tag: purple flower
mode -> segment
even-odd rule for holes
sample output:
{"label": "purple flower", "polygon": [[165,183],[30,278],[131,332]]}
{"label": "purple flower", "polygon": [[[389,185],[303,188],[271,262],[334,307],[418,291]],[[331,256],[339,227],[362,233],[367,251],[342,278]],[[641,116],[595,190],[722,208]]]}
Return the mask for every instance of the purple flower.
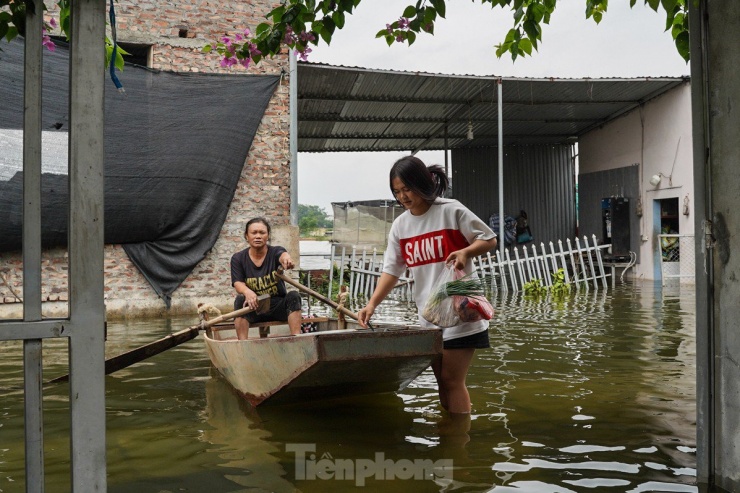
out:
{"label": "purple flower", "polygon": [[399,26],[399,29],[407,29],[409,26],[409,20],[403,17],[401,17],[398,22]]}
{"label": "purple flower", "polygon": [[399,33],[396,37],[396,41],[400,43],[404,41],[404,39],[402,35],[400,34]]}
{"label": "purple flower", "polygon": [[296,50],[295,52],[298,57],[301,61],[307,61],[308,57],[308,56],[312,51],[311,47],[306,46],[302,51]]}
{"label": "purple flower", "polygon": [[386,29],[389,35],[392,35],[393,33],[393,29],[391,25],[387,23],[386,25]]}
{"label": "purple flower", "polygon": [[251,58],[243,58],[239,63],[247,69],[249,68],[251,60]]}
{"label": "purple flower", "polygon": [[53,18],[51,18],[49,22],[49,24],[52,28],[56,28],[57,27],[57,23],[55,19]]}
{"label": "purple flower", "polygon": [[44,35],[42,39],[42,45],[52,52],[55,51],[55,45],[51,39],[48,35]]}
{"label": "purple flower", "polygon": [[236,57],[228,56],[230,57],[224,57],[221,61],[221,67],[230,67],[236,64],[237,62]]}
{"label": "purple flower", "polygon": [[315,40],[315,36],[310,32],[309,32],[304,31],[300,33],[300,39],[304,44],[310,41],[314,41]]}
{"label": "purple flower", "polygon": [[236,42],[242,41],[244,38],[241,34],[237,33],[234,37]]}
{"label": "purple flower", "polygon": [[248,43],[248,47],[250,54],[250,56],[255,56],[260,55],[262,54],[260,50],[258,49],[256,44],[252,42]]}
{"label": "purple flower", "polygon": [[245,37],[249,37],[251,36],[251,32],[249,28],[246,28],[243,33]]}

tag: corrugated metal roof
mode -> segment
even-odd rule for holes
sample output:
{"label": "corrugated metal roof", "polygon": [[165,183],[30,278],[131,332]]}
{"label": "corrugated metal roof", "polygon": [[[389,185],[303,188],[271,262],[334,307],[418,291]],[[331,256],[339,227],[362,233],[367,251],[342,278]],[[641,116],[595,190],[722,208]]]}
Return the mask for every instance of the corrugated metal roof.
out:
{"label": "corrugated metal roof", "polygon": [[[511,145],[572,143],[581,135],[688,81],[688,77],[623,79],[543,79],[448,75],[377,70],[308,63],[298,63],[298,148],[300,152],[445,150],[445,126],[448,134],[448,148],[497,146],[498,133],[497,114],[497,83],[502,83],[504,145]],[[472,121],[474,140],[467,140],[468,121]]]}

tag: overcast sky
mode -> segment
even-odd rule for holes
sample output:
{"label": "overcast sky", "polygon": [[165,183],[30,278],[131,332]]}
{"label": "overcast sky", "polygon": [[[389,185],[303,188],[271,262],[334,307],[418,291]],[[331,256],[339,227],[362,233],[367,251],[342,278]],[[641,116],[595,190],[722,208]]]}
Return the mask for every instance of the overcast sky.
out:
{"label": "overcast sky", "polygon": [[[689,67],[677,53],[669,32],[665,32],[665,16],[662,10],[657,13],[639,3],[631,10],[627,0],[610,3],[608,11],[599,25],[585,18],[585,0],[560,1],[549,25],[543,25],[542,44],[532,57],[519,58],[513,63],[510,56],[496,58],[494,45],[502,41],[513,22],[511,11],[480,4],[480,0],[447,0],[447,19],[439,19],[435,27],[435,35],[419,35],[414,45],[398,44],[388,47],[384,39],[375,39],[375,33],[400,16],[406,3],[392,0],[364,0],[353,16],[348,16],[344,29],[336,32],[331,46],[322,45],[314,49],[308,61],[338,65],[447,74],[493,75],[515,77],[555,77],[566,78],[601,77],[681,76],[689,74]],[[388,171],[395,160],[408,152],[387,153],[300,153],[298,159],[298,199],[301,204],[319,205],[332,215],[331,202],[390,198]],[[416,154],[428,164],[444,164],[442,151],[428,151]]]}

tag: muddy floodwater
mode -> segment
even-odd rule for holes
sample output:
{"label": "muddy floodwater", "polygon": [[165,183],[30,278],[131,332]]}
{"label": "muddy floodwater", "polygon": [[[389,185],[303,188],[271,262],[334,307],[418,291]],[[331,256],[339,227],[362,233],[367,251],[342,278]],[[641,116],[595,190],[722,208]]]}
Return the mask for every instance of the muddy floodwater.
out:
{"label": "muddy floodwater", "polygon": [[[492,349],[478,351],[468,378],[474,413],[467,419],[452,419],[439,408],[434,378],[429,370],[400,393],[320,403],[299,402],[289,406],[254,409],[243,403],[212,370],[201,339],[197,339],[106,378],[108,491],[115,493],[177,492],[341,492],[345,491],[420,492],[695,492],[695,304],[693,288],[620,283],[613,289],[577,293],[562,301],[524,299],[520,294],[494,298],[496,313],[490,327]],[[0,492],[25,492],[23,449],[22,355],[21,343],[0,343]],[[69,492],[69,407],[66,383],[48,387],[44,394],[46,492]],[[109,357],[195,323],[195,317],[169,320],[143,320],[109,323],[107,350]],[[66,373],[66,343],[50,340],[44,344],[45,380]],[[402,303],[389,303],[378,315],[385,320],[415,320],[414,307]]]}

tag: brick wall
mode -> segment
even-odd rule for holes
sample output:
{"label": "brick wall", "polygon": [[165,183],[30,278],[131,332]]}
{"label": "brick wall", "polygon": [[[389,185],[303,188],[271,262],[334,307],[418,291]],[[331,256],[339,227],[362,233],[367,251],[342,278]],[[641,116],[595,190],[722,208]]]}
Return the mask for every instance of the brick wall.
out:
{"label": "brick wall", "polygon": [[[245,222],[255,216],[265,216],[274,225],[273,243],[282,242],[298,261],[296,228],[289,227],[290,202],[289,99],[289,65],[287,51],[278,56],[250,69],[250,73],[285,74],[271,100],[252,144],[231,206],[219,238],[209,254],[173,294],[171,313],[194,313],[198,302],[209,302],[226,309],[230,305],[233,294],[230,284],[229,260],[233,253],[246,247],[243,232]],[[204,45],[225,35],[232,35],[247,28],[254,29],[279,2],[271,1],[220,1],[185,0],[157,2],[120,0],[116,2],[117,34],[120,42],[152,44],[151,68],[180,72],[232,72],[246,70],[239,66],[229,69],[221,69],[218,55],[201,53]],[[108,317],[160,315],[166,312],[165,306],[119,245],[105,245],[105,292]],[[67,286],[67,257],[65,251],[57,249],[43,252],[42,279],[42,299],[46,301],[43,310],[45,316],[66,316]],[[22,294],[22,262],[19,253],[0,254],[0,318],[17,318],[22,316],[22,306],[18,299]]]}

